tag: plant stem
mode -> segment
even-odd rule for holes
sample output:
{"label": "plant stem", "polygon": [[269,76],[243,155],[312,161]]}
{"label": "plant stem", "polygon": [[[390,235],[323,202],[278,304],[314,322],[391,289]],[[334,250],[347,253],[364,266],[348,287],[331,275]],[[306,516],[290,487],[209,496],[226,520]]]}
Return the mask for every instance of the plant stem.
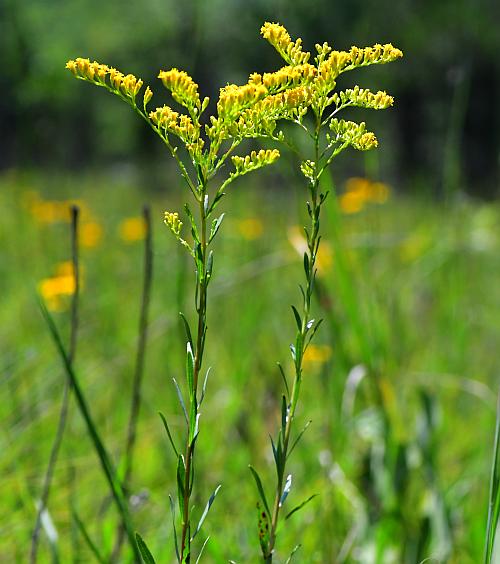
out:
{"label": "plant stem", "polygon": [[[30,562],[32,564],[36,563],[37,559],[39,540],[43,514],[46,510],[53,478],[53,476],[64,434],[68,417],[69,409],[70,390],[71,386],[70,381],[65,377],[63,393],[56,434],[50,454],[49,461],[45,476],[34,528],[31,541]],[[78,238],[78,230],[79,208],[76,206],[71,206],[71,248],[72,264],[74,280],[74,291],[72,299],[71,310],[70,340],[68,352],[69,362],[73,364],[76,352],[77,333],[78,325],[78,313],[80,282],[79,275]]]}
{"label": "plant stem", "polygon": [[316,273],[315,267],[319,243],[319,220],[322,201],[318,200],[319,174],[319,135],[322,119],[318,116],[314,137],[315,175],[309,186],[311,199],[310,206],[310,213],[311,223],[310,230],[306,231],[307,237],[307,266],[305,270],[306,284],[303,297],[301,329],[297,332],[296,343],[295,356],[295,372],[294,379],[283,438],[283,458],[284,462],[278,472],[277,486],[271,519],[271,525],[269,541],[264,559],[265,563],[272,563],[281,506],[281,500],[286,472],[286,462],[289,455],[288,451],[292,426],[300,394],[303,359],[307,346],[306,338],[309,330],[311,299],[313,292]]}
{"label": "plant stem", "polygon": [[[197,392],[199,376],[202,364],[206,331],[207,286],[208,286],[207,271],[207,220],[204,200],[206,192],[206,184],[200,186],[199,211],[201,223],[200,238],[202,270],[197,275],[197,293],[199,301],[196,306],[198,317],[196,346],[194,353],[193,389],[189,391],[190,399],[189,414],[193,411],[197,414],[198,406]],[[190,500],[193,486],[195,441],[189,429],[190,424],[188,421],[188,429],[185,452],[184,493],[182,523],[181,548],[180,558],[181,562],[190,562],[190,537],[191,533],[190,514]]]}

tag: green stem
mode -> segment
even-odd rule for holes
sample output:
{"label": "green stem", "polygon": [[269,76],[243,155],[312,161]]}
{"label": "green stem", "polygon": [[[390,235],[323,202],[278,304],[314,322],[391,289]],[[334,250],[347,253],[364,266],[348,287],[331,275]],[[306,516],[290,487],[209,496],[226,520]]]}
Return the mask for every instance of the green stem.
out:
{"label": "green stem", "polygon": [[299,399],[302,376],[303,357],[307,347],[306,339],[309,328],[311,300],[315,277],[315,268],[319,236],[319,219],[321,202],[318,198],[319,176],[318,166],[319,154],[319,136],[322,119],[318,116],[314,135],[315,177],[310,183],[311,207],[311,227],[307,239],[308,268],[306,274],[306,285],[302,310],[302,320],[300,330],[297,335],[296,343],[300,343],[300,350],[295,350],[295,375],[291,395],[288,414],[283,437],[283,463],[279,472],[271,519],[271,525],[269,541],[264,558],[265,563],[272,563],[281,506],[280,501],[283,493],[283,489],[286,472],[286,466],[292,426]]}
{"label": "green stem", "polygon": [[[199,304],[197,305],[198,319],[196,347],[194,354],[193,388],[190,392],[190,414],[194,404],[196,413],[198,408],[197,391],[200,371],[202,365],[206,327],[207,287],[208,283],[207,276],[207,221],[204,200],[206,192],[206,185],[202,185],[200,190],[199,209],[201,224],[201,246],[202,276],[197,275],[197,289],[199,297]],[[181,550],[180,556],[181,562],[190,562],[190,500],[193,486],[192,479],[194,475],[193,469],[194,465],[195,443],[191,438],[191,434],[188,429],[185,452],[184,492],[182,521]]]}

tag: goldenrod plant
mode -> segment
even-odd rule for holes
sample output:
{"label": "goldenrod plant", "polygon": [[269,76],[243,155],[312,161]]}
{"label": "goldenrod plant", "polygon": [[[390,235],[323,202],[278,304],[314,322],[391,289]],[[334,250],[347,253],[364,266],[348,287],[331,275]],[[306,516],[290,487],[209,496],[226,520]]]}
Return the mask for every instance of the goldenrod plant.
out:
{"label": "goldenrod plant", "polygon": [[[307,54],[301,54],[299,44],[293,52],[293,63],[275,73],[253,74],[244,86],[228,85],[221,88],[215,115],[203,118],[210,99],[199,97],[198,86],[188,74],[175,68],[160,72],[158,77],[182,110],[177,111],[166,105],[150,110],[149,105],[153,96],[153,90],[132,74],[126,75],[106,65],[81,58],[68,61],[66,66],[76,78],[104,88],[130,105],[161,139],[176,162],[184,182],[191,194],[196,209],[195,213],[188,202],[184,207],[191,235],[188,241],[182,233],[183,224],[177,211],[165,211],[164,221],[176,240],[183,246],[192,258],[196,275],[195,294],[196,323],[193,332],[186,316],[181,315],[186,331],[186,377],[184,386],[173,380],[185,421],[184,447],[179,448],[163,415],[162,419],[177,462],[177,503],[180,516],[180,533],[176,532],[175,502],[170,500],[173,521],[177,561],[181,563],[193,561],[192,542],[198,534],[220,486],[213,491],[196,525],[193,524],[193,505],[191,501],[194,485],[195,448],[199,433],[200,410],[205,394],[209,370],[202,376],[203,360],[207,331],[208,288],[213,274],[214,256],[212,245],[224,218],[224,213],[215,218],[215,210],[229,184],[241,176],[275,162],[281,154],[275,149],[262,149],[243,156],[232,154],[243,140],[249,138],[285,139],[276,129],[278,120],[301,121],[312,99],[312,91],[306,87],[315,77],[315,68],[303,62]],[[144,559],[149,562],[154,560],[144,541],[138,536],[138,547]],[[234,168],[223,176],[223,168],[230,156]],[[200,559],[204,544],[197,551]]]}
{"label": "goldenrod plant", "polygon": [[[314,64],[309,63],[312,54],[303,50],[301,38],[293,41],[287,31],[282,25],[266,22],[261,29],[261,34],[276,50],[287,65],[271,76],[279,76],[282,81],[295,82],[297,95],[303,100],[296,109],[292,121],[303,130],[310,143],[310,155],[301,157],[300,169],[307,182],[308,193],[307,210],[310,222],[304,230],[308,248],[303,256],[305,282],[300,285],[301,299],[299,308],[292,306],[296,327],[295,341],[290,345],[293,367],[293,381],[291,387],[284,369],[280,366],[285,386],[281,407],[281,424],[276,438],[271,440],[276,470],[276,480],[273,502],[269,505],[261,478],[254,468],[250,467],[261,498],[258,504],[258,531],[263,560],[269,563],[273,561],[281,512],[292,487],[292,475],[287,472],[287,461],[309,424],[293,437],[292,430],[299,399],[303,375],[303,362],[306,351],[321,323],[312,317],[311,305],[317,269],[316,265],[321,237],[320,232],[321,209],[329,193],[322,190],[320,183],[321,177],[334,158],[349,147],[362,151],[371,150],[379,145],[374,133],[367,130],[364,122],[359,123],[338,119],[337,115],[346,108],[357,107],[379,110],[392,106],[393,98],[384,91],[375,92],[357,87],[334,93],[338,76],[345,72],[369,65],[388,63],[402,57],[402,52],[389,44],[363,48],[353,47],[348,51],[336,51],[327,43],[317,44]],[[265,84],[270,80],[265,75],[251,75],[247,88],[254,84]],[[312,499],[313,495],[305,501],[286,512],[286,520]],[[281,131],[276,137],[291,146],[291,140]]]}

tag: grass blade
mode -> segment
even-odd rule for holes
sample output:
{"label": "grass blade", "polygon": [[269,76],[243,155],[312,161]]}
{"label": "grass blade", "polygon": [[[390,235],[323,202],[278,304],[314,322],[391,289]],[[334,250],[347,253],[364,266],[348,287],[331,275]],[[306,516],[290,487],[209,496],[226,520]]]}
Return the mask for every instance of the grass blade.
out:
{"label": "grass blade", "polygon": [[195,531],[191,539],[192,540],[193,540],[201,528],[204,521],[215,499],[215,498],[221,487],[221,485],[219,485],[214,491],[208,500],[202,515]]}
{"label": "grass blade", "polygon": [[494,444],[492,465],[490,487],[487,524],[486,532],[485,553],[484,560],[485,564],[491,564],[492,560],[496,534],[500,512],[500,392],[498,397]]}
{"label": "grass blade", "polygon": [[132,549],[137,560],[140,558],[131,524],[127,504],[121,486],[116,477],[116,473],[92,418],[84,395],[78,379],[73,369],[54,321],[44,303],[40,300],[40,307],[43,315],[59,354],[62,360],[69,380],[74,391],[76,401],[81,414],[85,422],[89,436],[93,444],[101,464],[102,469],[110,487],[118,512],[123,522],[131,549]]}
{"label": "grass blade", "polygon": [[73,512],[73,518],[77,526],[80,533],[84,539],[88,547],[96,559],[100,564],[107,564],[107,560],[100,554],[95,544],[91,538],[84,524],[79,517],[75,510]]}
{"label": "grass blade", "polygon": [[313,494],[308,498],[300,504],[293,509],[286,515],[285,520],[289,519],[292,515],[301,509],[308,503],[313,499],[319,495],[317,494]]}
{"label": "grass blade", "polygon": [[145,564],[156,564],[155,560],[149,549],[146,544],[142,537],[136,531],[136,539],[138,548],[141,554],[143,560]]}
{"label": "grass blade", "polygon": [[169,439],[171,445],[177,458],[179,457],[179,453],[176,447],[169,429],[166,419],[163,414],[160,411],[159,414],[162,420]]}

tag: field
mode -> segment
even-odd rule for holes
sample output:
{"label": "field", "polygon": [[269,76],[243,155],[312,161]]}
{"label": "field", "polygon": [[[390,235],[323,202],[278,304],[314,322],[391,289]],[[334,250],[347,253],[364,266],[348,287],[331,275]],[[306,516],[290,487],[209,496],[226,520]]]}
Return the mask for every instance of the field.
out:
{"label": "field", "polygon": [[[290,508],[313,494],[319,494],[280,529],[279,563],[299,544],[295,562],[417,563],[422,562],[480,563],[484,544],[499,368],[500,311],[500,209],[497,203],[483,203],[458,195],[442,203],[421,195],[399,195],[396,189],[357,178],[340,182],[326,203],[313,316],[325,319],[307,355],[297,428],[313,420],[288,465],[294,481],[289,498]],[[178,311],[191,318],[194,278],[192,268],[162,222],[163,211],[180,209],[186,195],[176,179],[167,187],[149,191],[137,175],[125,169],[108,174],[89,172],[72,176],[11,172],[0,177],[0,297],[0,392],[1,448],[0,561],[27,562],[37,505],[56,429],[66,375],[40,311],[37,294],[42,294],[64,338],[68,339],[71,290],[67,277],[70,248],[69,203],[81,206],[80,247],[82,283],[75,369],[101,435],[118,468],[123,455],[136,354],[143,267],[142,204],[150,203],[153,217],[154,266],[149,333],[130,495],[134,526],[147,541],[158,562],[173,562],[174,550],[168,495],[175,495],[175,462],[158,411],[167,415],[174,436],[183,424],[172,378],[183,380],[185,345]],[[212,369],[201,417],[194,498],[199,509],[219,483],[223,484],[203,528],[203,538],[210,535],[204,558],[209,562],[256,562],[259,558],[255,487],[248,465],[256,466],[266,484],[272,484],[272,452],[269,439],[279,422],[282,384],[276,362],[288,367],[295,325],[290,305],[298,301],[305,197],[299,181],[274,173],[236,182],[221,205],[227,216],[217,242],[210,302],[205,366]],[[87,562],[93,559],[76,523],[76,514],[104,555],[112,552],[118,520],[99,462],[74,400],[56,469],[40,549],[40,562]]]}

